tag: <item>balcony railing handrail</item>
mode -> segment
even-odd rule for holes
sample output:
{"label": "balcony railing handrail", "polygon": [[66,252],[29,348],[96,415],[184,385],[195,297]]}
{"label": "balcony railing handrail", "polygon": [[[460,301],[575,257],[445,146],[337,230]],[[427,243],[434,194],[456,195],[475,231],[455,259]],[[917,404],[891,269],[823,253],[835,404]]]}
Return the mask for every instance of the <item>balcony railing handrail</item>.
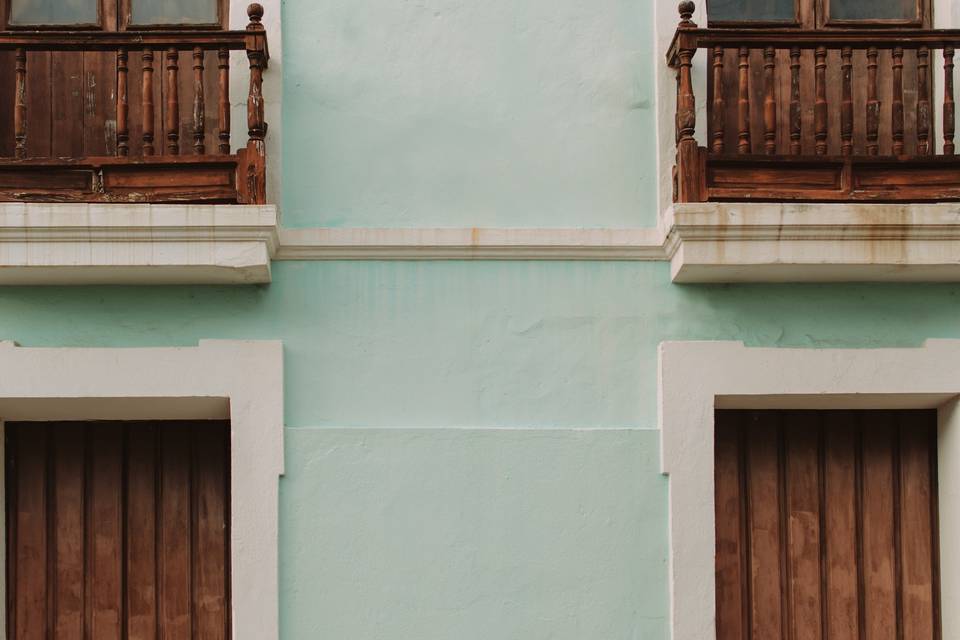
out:
{"label": "balcony railing handrail", "polygon": [[194,31],[123,31],[113,32],[91,31],[0,31],[0,50],[25,49],[29,51],[116,51],[119,47],[134,48],[175,48],[181,51],[188,51],[198,47],[208,50],[214,50],[226,47],[231,50],[246,50],[252,36],[265,39],[265,35],[244,31],[216,31],[198,30]]}
{"label": "balcony railing handrail", "polygon": [[810,50],[822,47],[829,49],[841,49],[847,47],[857,50],[872,48],[889,50],[900,48],[908,50],[926,47],[931,49],[960,48],[960,29],[918,29],[896,28],[844,30],[812,30],[777,27],[745,27],[691,28],[680,25],[667,53],[667,62],[672,68],[679,64],[679,51],[683,49],[695,50],[719,46],[728,48],[743,47],[754,49],[769,47],[781,50],[795,48]]}

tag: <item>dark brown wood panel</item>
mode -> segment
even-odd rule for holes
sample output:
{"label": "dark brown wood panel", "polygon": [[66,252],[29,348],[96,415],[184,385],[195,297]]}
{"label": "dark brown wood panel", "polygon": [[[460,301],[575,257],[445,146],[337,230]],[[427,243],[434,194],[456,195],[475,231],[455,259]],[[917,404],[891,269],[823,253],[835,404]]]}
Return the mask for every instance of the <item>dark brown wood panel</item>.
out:
{"label": "dark brown wood panel", "polygon": [[920,202],[953,201],[960,199],[960,156],[856,157],[825,156],[819,159],[809,157],[723,156],[705,154],[704,173],[705,190],[709,199],[715,201],[787,201],[836,202],[840,201],[895,202],[913,201]]}
{"label": "dark brown wood panel", "polygon": [[809,416],[798,413],[789,413],[784,418],[783,451],[785,477],[787,536],[787,574],[789,578],[789,621],[790,637],[796,640],[823,640],[822,631],[823,596],[821,570],[821,486],[819,468],[820,434],[818,429],[811,429]]}
{"label": "dark brown wood panel", "polygon": [[787,596],[783,589],[785,564],[779,552],[785,532],[781,518],[781,509],[784,501],[783,486],[778,480],[781,474],[780,444],[777,437],[780,416],[772,413],[758,413],[749,417],[746,427],[750,444],[746,456],[748,526],[750,575],[751,609],[750,607],[751,637],[757,640],[779,640],[785,632],[784,605]]}
{"label": "dark brown wood panel", "polygon": [[934,500],[937,494],[933,490],[932,473],[936,466],[936,449],[931,444],[932,436],[916,418],[908,418],[912,421],[899,432],[900,461],[899,466],[899,482],[901,489],[901,504],[900,533],[903,543],[901,563],[903,634],[904,640],[922,640],[935,637],[934,568],[936,564],[934,538],[927,524],[934,521]]}
{"label": "dark brown wood panel", "polygon": [[237,184],[239,168],[237,156],[209,156],[139,158],[119,158],[111,156],[78,160],[51,160],[47,159],[9,160],[0,159],[0,201],[77,202],[198,202],[232,204],[238,202]]}
{"label": "dark brown wood panel", "polygon": [[863,426],[860,435],[862,442],[862,521],[864,580],[863,604],[865,611],[865,640],[896,640],[897,626],[902,619],[898,614],[897,565],[899,561],[896,525],[899,518],[896,485],[894,441],[895,435],[893,416],[887,412],[860,415]]}
{"label": "dark brown wood panel", "polygon": [[861,617],[859,603],[862,575],[858,570],[861,551],[858,535],[859,523],[858,473],[855,462],[858,445],[855,413],[829,412],[822,416],[824,446],[823,471],[823,539],[830,542],[824,546],[826,619],[825,638],[860,638]]}
{"label": "dark brown wood panel", "polygon": [[129,637],[144,640],[157,640],[157,573],[156,569],[157,537],[157,497],[158,493],[157,472],[157,429],[155,425],[142,425],[129,431],[127,444],[129,473],[127,491],[127,541],[126,550],[127,584],[126,594]]}
{"label": "dark brown wood panel", "polygon": [[[120,424],[97,424],[89,427],[89,439],[87,479],[88,488],[85,530],[87,539],[85,578],[87,637],[108,640],[119,640],[121,633],[122,600],[123,490],[123,430]],[[55,477],[52,483],[56,487],[57,481]]]}
{"label": "dark brown wood panel", "polygon": [[51,573],[54,584],[52,590],[56,605],[54,612],[54,637],[60,640],[83,640],[85,615],[84,600],[84,529],[86,502],[84,489],[86,485],[84,457],[76,452],[84,452],[87,444],[84,430],[72,428],[68,425],[51,425],[53,472],[53,486],[52,495],[54,504],[50,512],[54,519],[53,528],[55,535],[54,562]]}
{"label": "dark brown wood panel", "polygon": [[[716,533],[717,593],[717,640],[737,640],[748,637],[747,625],[749,618],[746,609],[750,602],[747,559],[745,555],[745,548],[748,543],[745,524],[746,509],[744,498],[743,484],[746,480],[746,471],[742,459],[743,448],[741,441],[743,435],[737,428],[722,424],[717,428],[715,488],[717,519]],[[717,416],[718,422],[724,422],[733,414],[721,413]]]}
{"label": "dark brown wood panel", "polygon": [[21,586],[7,591],[10,602],[8,614],[9,637],[21,640],[46,639],[48,601],[47,597],[48,511],[47,473],[48,463],[48,431],[45,427],[30,431],[12,433],[7,443],[7,450],[15,449],[17,456],[15,461],[8,460],[9,478],[13,483],[6,488],[11,501],[8,519],[11,523],[8,545],[8,574],[13,583]]}
{"label": "dark brown wood panel", "polygon": [[190,513],[191,505],[191,451],[189,439],[183,431],[182,427],[160,429],[160,487],[158,557],[160,634],[162,638],[189,638],[191,626],[191,553],[192,525]]}
{"label": "dark brown wood panel", "polygon": [[192,543],[194,550],[193,576],[194,594],[194,637],[206,640],[225,640],[229,637],[228,586],[225,579],[228,574],[229,559],[223,539],[229,520],[229,511],[224,483],[229,474],[229,461],[228,450],[225,444],[228,436],[211,428],[198,434],[193,443],[194,477],[191,485],[193,490],[192,501],[194,529]]}
{"label": "dark brown wood panel", "polygon": [[229,425],[221,422],[184,423],[12,423],[6,424],[8,585],[8,637],[17,639],[146,640],[189,638],[224,640],[229,636]]}
{"label": "dark brown wood panel", "polygon": [[936,413],[932,411],[717,411],[715,486],[717,534],[717,640],[940,640],[936,463]]}

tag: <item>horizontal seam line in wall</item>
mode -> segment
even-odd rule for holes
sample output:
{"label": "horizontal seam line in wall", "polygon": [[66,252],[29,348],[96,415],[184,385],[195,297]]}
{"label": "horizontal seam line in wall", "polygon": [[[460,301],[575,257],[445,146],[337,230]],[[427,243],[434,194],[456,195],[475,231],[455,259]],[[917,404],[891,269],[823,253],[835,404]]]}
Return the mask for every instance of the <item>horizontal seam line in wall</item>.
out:
{"label": "horizontal seam line in wall", "polygon": [[481,426],[475,427],[461,426],[439,427],[410,427],[400,426],[396,427],[384,426],[299,426],[285,425],[285,429],[294,430],[339,431],[376,431],[389,432],[412,431],[439,431],[443,432],[458,431],[509,431],[514,432],[518,431],[536,433],[541,432],[628,432],[641,431],[659,432],[660,428],[652,427],[558,427],[554,426],[540,427],[485,427]]}

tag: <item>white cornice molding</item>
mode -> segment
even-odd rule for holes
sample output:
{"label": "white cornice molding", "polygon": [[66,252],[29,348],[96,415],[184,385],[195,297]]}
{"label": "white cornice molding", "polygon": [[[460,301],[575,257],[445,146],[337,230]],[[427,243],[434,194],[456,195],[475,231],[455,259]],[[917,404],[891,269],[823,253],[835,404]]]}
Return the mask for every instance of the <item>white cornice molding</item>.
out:
{"label": "white cornice molding", "polygon": [[196,205],[123,205],[0,203],[0,285],[93,284],[216,284],[265,283],[271,281],[270,262],[278,247],[276,206]]}
{"label": "white cornice molding", "polygon": [[668,259],[664,249],[664,234],[656,229],[491,229],[478,228],[378,229],[326,228],[322,229],[283,229],[280,233],[280,249],[277,255],[278,260],[621,260],[662,261]]}
{"label": "white cornice molding", "polygon": [[276,206],[196,205],[109,205],[0,203],[0,284],[245,284],[270,282],[270,260],[483,260],[670,261],[675,282],[960,281],[960,205],[804,204],[681,204],[668,209],[661,228],[603,229],[404,228],[392,229],[336,228],[280,229]]}

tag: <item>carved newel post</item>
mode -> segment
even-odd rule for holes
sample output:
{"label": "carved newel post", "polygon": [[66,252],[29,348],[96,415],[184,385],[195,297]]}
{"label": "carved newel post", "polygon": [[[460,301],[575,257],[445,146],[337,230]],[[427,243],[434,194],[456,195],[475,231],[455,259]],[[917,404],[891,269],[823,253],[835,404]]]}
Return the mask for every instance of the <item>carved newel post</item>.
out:
{"label": "carved newel post", "polygon": [[692,61],[696,51],[690,40],[686,39],[683,32],[698,28],[692,19],[696,7],[693,1],[685,0],[678,5],[681,19],[679,26],[677,56],[675,61],[678,83],[676,121],[677,161],[675,184],[675,201],[680,202],[697,202],[701,200],[701,179],[699,149],[695,139],[696,119],[696,100],[693,89],[692,78]]}
{"label": "carved newel post", "polygon": [[247,105],[249,142],[243,153],[243,163],[246,167],[244,185],[238,185],[247,203],[254,204],[266,204],[266,158],[265,139],[268,127],[265,121],[265,110],[262,90],[263,80],[263,73],[269,58],[266,46],[265,30],[262,24],[264,9],[259,3],[252,3],[248,9],[249,23],[246,29],[248,33],[246,46],[250,69],[250,81]]}

